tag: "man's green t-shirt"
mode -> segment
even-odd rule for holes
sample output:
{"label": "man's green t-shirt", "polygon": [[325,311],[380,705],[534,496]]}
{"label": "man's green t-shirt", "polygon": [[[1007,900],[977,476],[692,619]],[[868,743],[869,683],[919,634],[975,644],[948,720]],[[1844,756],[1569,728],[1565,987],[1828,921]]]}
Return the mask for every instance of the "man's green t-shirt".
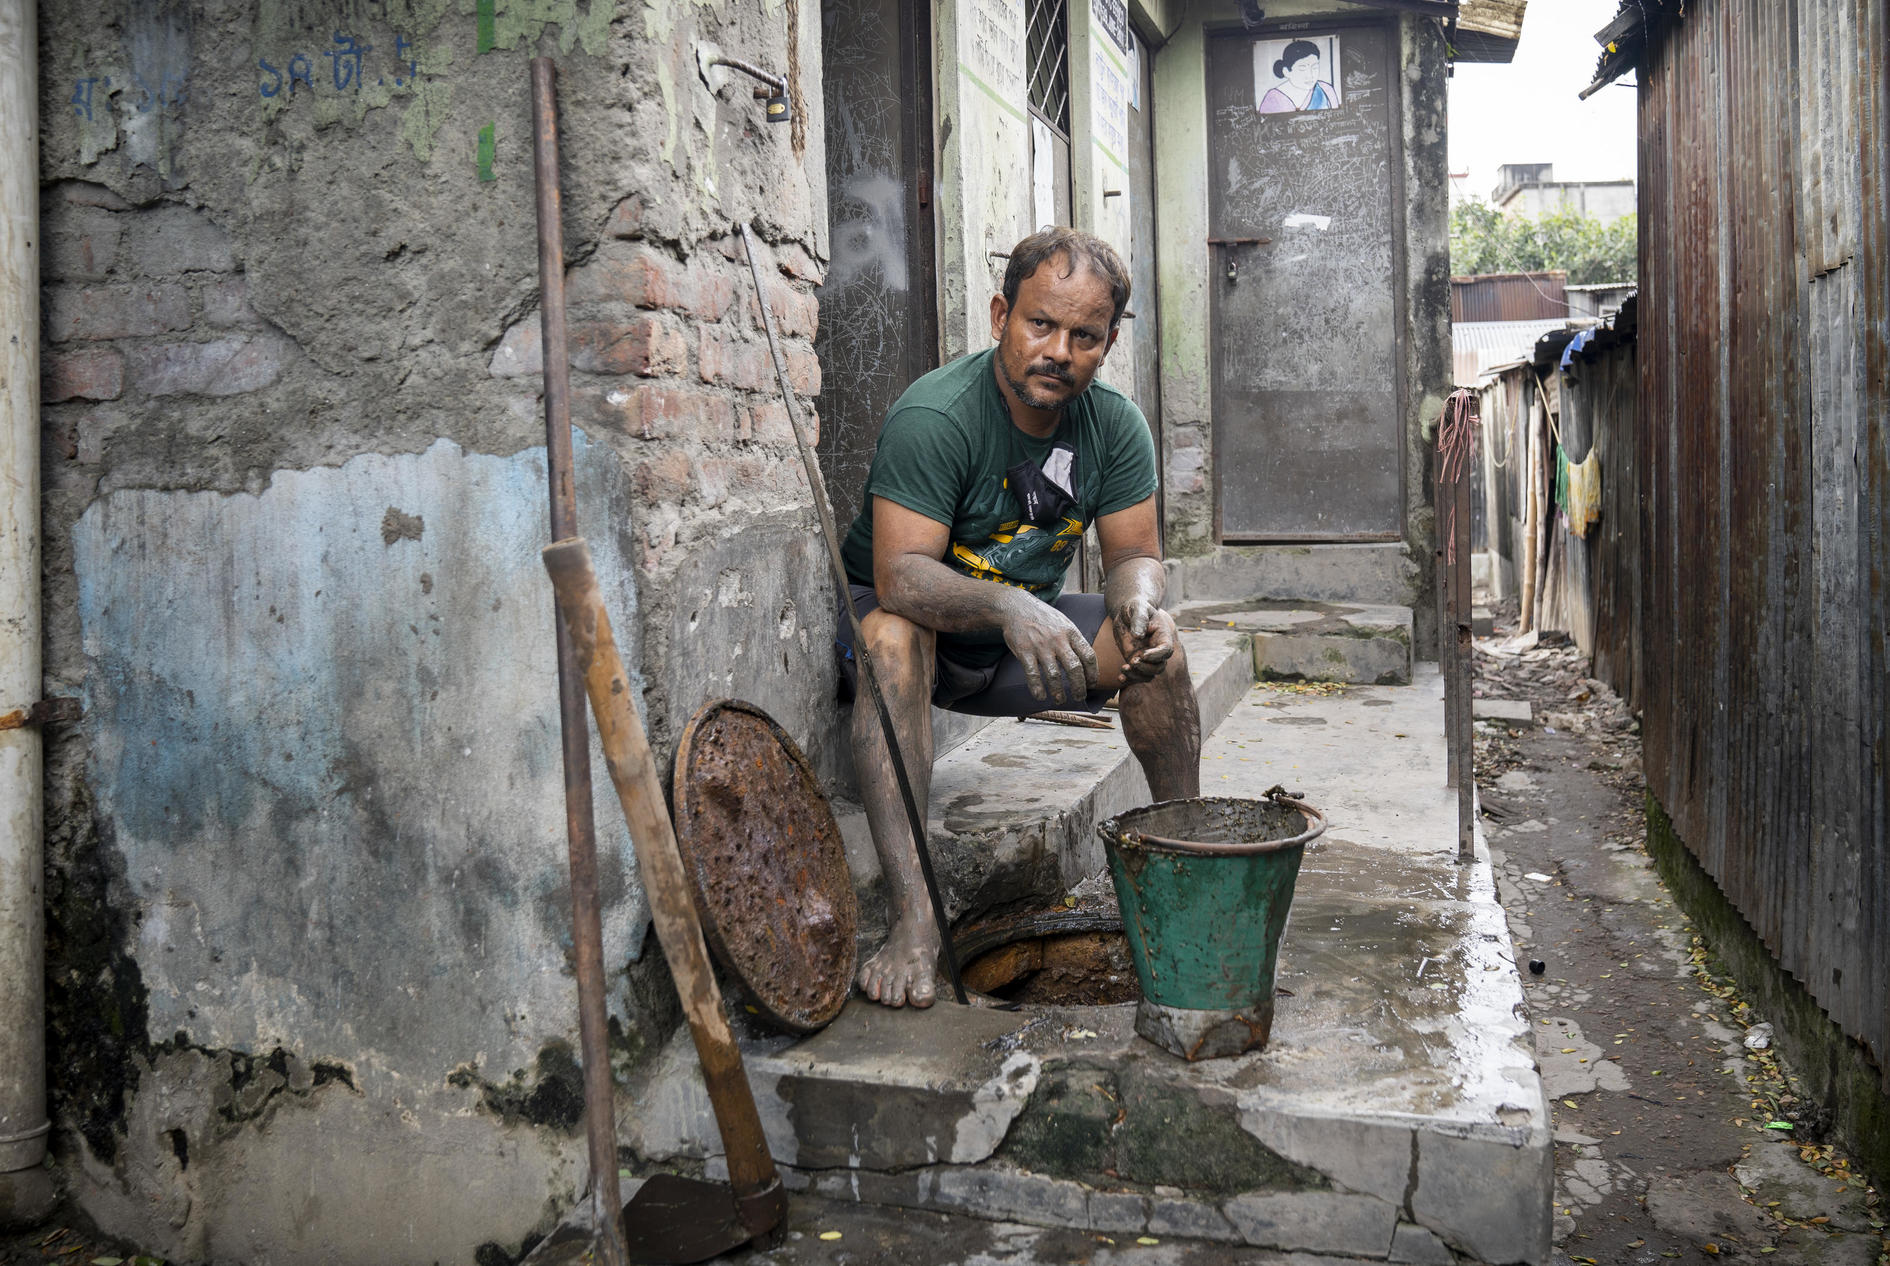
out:
{"label": "man's green t-shirt", "polygon": [[[1029,436],[1014,425],[994,377],[994,348],[961,358],[921,377],[902,394],[884,423],[858,515],[844,545],[844,559],[853,584],[872,586],[872,498],[880,496],[950,527],[950,545],[943,561],[966,576],[1024,588],[1047,603],[1058,598],[1077,543],[1094,519],[1131,507],[1155,493],[1157,481],[1153,444],[1143,413],[1122,392],[1098,381],[1066,406],[1055,433],[1041,440]],[[1029,523],[1008,474],[1024,462],[1049,472],[1071,501],[1052,521]],[[950,636],[956,658],[972,663],[994,663],[1005,650],[1000,630]],[[1060,448],[1074,451],[1073,460],[1058,454]]]}

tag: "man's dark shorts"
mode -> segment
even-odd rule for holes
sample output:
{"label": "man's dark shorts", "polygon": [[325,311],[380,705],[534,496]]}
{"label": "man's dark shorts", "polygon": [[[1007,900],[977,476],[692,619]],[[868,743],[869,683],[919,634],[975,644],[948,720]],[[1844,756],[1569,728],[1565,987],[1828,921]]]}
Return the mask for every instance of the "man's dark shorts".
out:
{"label": "man's dark shorts", "polygon": [[[933,702],[938,707],[970,715],[1022,717],[1039,711],[1058,709],[1096,713],[1116,691],[1106,686],[1073,703],[1033,698],[1020,662],[1008,651],[996,664],[982,667],[964,664],[952,657],[950,645],[941,634],[935,659]],[[1053,605],[1069,619],[1092,646],[1107,620],[1103,596],[1096,594],[1078,593],[1061,595]],[[857,665],[853,652],[852,627],[843,610],[837,610],[836,654],[840,661],[845,693],[850,698],[857,688]],[[862,620],[879,606],[874,589],[853,584],[850,589],[855,611]]]}

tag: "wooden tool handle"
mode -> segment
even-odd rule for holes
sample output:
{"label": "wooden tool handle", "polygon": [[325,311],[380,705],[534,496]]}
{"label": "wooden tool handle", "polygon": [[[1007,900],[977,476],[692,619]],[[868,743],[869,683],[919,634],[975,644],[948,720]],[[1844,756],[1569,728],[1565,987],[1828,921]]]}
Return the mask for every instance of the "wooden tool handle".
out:
{"label": "wooden tool handle", "polygon": [[772,1189],[778,1203],[780,1186],[738,1050],[726,1018],[662,790],[660,779],[598,588],[587,543],[576,536],[553,544],[541,552],[576,652],[610,774],[628,823],[657,933],[673,975],[693,1037],[726,1154],[731,1184],[746,1221],[757,1198]]}

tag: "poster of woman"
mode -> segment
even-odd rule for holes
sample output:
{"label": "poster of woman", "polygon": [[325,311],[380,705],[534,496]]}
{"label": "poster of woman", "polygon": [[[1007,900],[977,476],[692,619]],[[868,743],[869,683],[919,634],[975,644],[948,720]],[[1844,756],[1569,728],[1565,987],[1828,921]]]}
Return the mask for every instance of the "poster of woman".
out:
{"label": "poster of woman", "polygon": [[1335,109],[1341,104],[1338,69],[1339,39],[1338,35],[1298,36],[1289,40],[1257,40],[1254,45],[1257,110],[1264,115]]}

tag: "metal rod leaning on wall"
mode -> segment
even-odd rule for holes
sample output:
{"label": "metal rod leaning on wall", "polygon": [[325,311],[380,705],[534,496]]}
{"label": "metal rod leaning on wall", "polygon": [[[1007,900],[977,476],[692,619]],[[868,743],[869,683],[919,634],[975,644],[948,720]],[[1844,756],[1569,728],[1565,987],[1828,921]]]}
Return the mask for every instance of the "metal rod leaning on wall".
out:
{"label": "metal rod leaning on wall", "polygon": [[[780,1223],[786,1212],[786,1196],[769,1150],[737,1043],[729,1026],[656,766],[596,580],[587,544],[581,537],[556,541],[541,553],[556,592],[565,627],[572,631],[579,670],[595,716],[608,770],[628,824],[656,930],[680,997],[722,1141],[736,1212],[744,1230],[753,1238],[763,1237]],[[628,1211],[633,1239],[640,1199]]]}
{"label": "metal rod leaning on wall", "polygon": [[750,226],[744,223],[740,228],[778,383],[807,477],[843,608],[851,623],[860,679],[875,708],[907,816],[922,874],[941,938],[941,953],[957,1003],[968,1005],[955,952],[949,918],[931,861],[923,817],[919,814],[889,709],[884,701],[859,619],[847,597],[849,583],[823,479],[809,442],[803,432],[801,416],[789,384]]}
{"label": "metal rod leaning on wall", "polygon": [[1454,486],[1455,526],[1452,594],[1455,600],[1458,688],[1458,725],[1453,737],[1457,754],[1458,780],[1458,857],[1460,862],[1473,861],[1476,789],[1474,766],[1473,625],[1471,565],[1471,465],[1476,449],[1479,406],[1474,395],[1465,392],[1461,407],[1468,436]]}
{"label": "metal rod leaning on wall", "polygon": [[[622,1203],[618,1178],[613,1087],[609,1051],[585,685],[566,622],[555,619],[573,931],[592,1209],[602,1266],[621,1266],[626,1261],[621,1229]],[[551,538],[555,541],[577,536],[573,449],[569,413],[569,371],[566,335],[555,65],[546,57],[531,61],[534,155]]]}
{"label": "metal rod leaning on wall", "polygon": [[1440,631],[1440,658],[1445,679],[1447,748],[1458,799],[1458,860],[1469,861],[1474,855],[1475,791],[1473,740],[1471,589],[1470,566],[1470,477],[1480,423],[1478,401],[1474,393],[1460,388],[1448,399],[1438,433],[1437,465],[1439,482],[1438,508],[1448,623]]}
{"label": "metal rod leaning on wall", "polygon": [[1438,662],[1445,694],[1446,757],[1446,787],[1455,787],[1458,781],[1457,750],[1447,738],[1455,724],[1455,677],[1452,667],[1455,645],[1450,592],[1451,572],[1448,564],[1451,514],[1454,503],[1445,470],[1444,427],[1449,414],[1447,407],[1439,419],[1433,456],[1434,565],[1435,610],[1438,645]]}

